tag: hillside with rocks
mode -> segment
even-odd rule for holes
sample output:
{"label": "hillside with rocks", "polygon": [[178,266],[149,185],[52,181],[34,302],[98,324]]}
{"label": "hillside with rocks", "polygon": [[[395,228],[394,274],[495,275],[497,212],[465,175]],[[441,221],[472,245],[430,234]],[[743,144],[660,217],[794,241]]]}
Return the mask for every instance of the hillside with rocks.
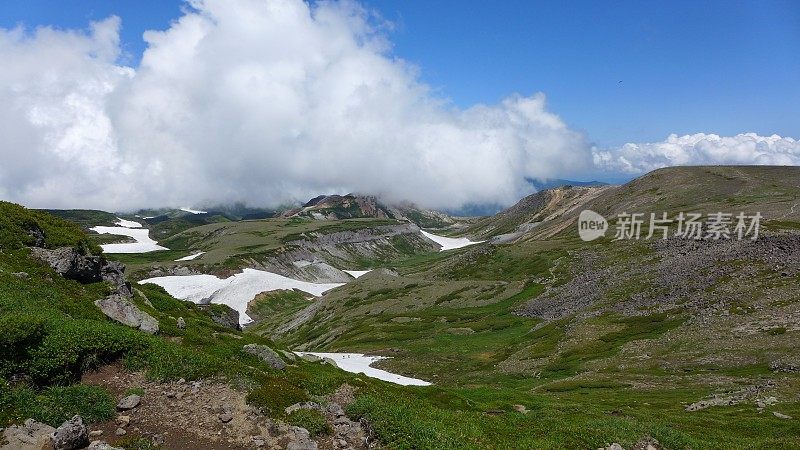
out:
{"label": "hillside with rocks", "polygon": [[[157,225],[141,219],[142,226],[165,250],[126,254],[104,254],[105,235],[85,234],[95,219],[107,226],[135,220],[133,216],[79,212],[59,213],[74,223],[7,203],[0,204],[0,320],[4,332],[0,360],[0,423],[7,448],[277,448],[638,448],[674,449],[792,448],[800,444],[800,361],[797,356],[800,334],[800,169],[769,167],[691,167],[660,169],[621,186],[561,186],[538,192],[492,217],[453,222],[433,231],[362,197],[320,197],[289,217],[251,220],[229,219],[177,228],[158,239]],[[650,212],[675,218],[681,212],[762,214],[758,238],[686,238],[674,222],[648,239]],[[588,208],[608,219],[606,236],[589,242],[579,239],[578,216]],[[346,369],[368,357],[372,368],[419,382],[415,386],[399,385]],[[614,239],[625,214],[644,213],[640,239]]]}

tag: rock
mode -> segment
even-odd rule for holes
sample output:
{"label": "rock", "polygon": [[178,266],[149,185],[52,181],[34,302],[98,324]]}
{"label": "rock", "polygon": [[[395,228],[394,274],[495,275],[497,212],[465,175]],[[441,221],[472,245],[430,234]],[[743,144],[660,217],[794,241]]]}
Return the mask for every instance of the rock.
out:
{"label": "rock", "polygon": [[54,270],[65,278],[74,280],[84,284],[89,283],[93,283],[102,281],[101,271],[102,263],[100,257],[88,256],[84,256],[78,249],[70,247],[63,247],[54,250],[50,250],[42,248],[32,248],[32,255],[36,258],[46,263]]}
{"label": "rock", "polygon": [[295,426],[291,426],[288,431],[289,435],[289,441],[286,446],[286,450],[317,450],[317,444],[310,437],[309,433],[306,429]]}
{"label": "rock", "polygon": [[[128,410],[132,409],[136,407],[140,404],[141,400],[140,395],[132,394],[120,400],[116,406],[118,410]],[[131,419],[127,416],[120,416],[117,421],[121,421],[123,417],[127,418],[128,422]]]}
{"label": "rock", "polygon": [[107,443],[106,442],[97,440],[92,442],[91,443],[88,448],[90,450],[124,450],[121,448],[112,446]]}
{"label": "rock", "polygon": [[735,399],[727,397],[714,397],[702,400],[689,405],[685,409],[685,411],[698,411],[709,407],[718,406],[728,406],[738,403]]}
{"label": "rock", "polygon": [[25,279],[29,278],[29,274],[25,272],[15,272],[10,275],[12,275],[20,279]]}
{"label": "rock", "polygon": [[117,424],[121,426],[122,427],[126,427],[129,425],[130,421],[130,416],[124,415],[119,415],[116,420]]}
{"label": "rock", "polygon": [[241,328],[239,322],[239,312],[226,305],[219,304],[197,305],[206,311],[214,322],[224,327],[235,330],[240,330]]}
{"label": "rock", "polygon": [[613,443],[609,445],[610,446],[600,448],[597,450],[624,450],[624,449],[620,444],[616,443]]}
{"label": "rock", "polygon": [[148,314],[142,311],[128,299],[118,294],[113,294],[95,302],[95,304],[105,315],[114,320],[133,328],[137,328],[149,334],[156,334],[160,328],[157,320]]}
{"label": "rock", "polygon": [[177,320],[177,325],[176,323],[177,328],[183,330],[186,328],[186,324],[184,319],[183,317],[179,317]]}
{"label": "rock", "polygon": [[127,434],[127,432],[125,429],[121,428],[117,428],[115,432],[115,435],[118,436],[123,436]]}
{"label": "rock", "polygon": [[335,426],[351,425],[350,424],[350,420],[345,416],[339,416],[341,417],[336,417],[333,422]]}
{"label": "rock", "polygon": [[279,370],[283,370],[286,366],[286,364],[275,351],[265,345],[253,344],[248,344],[243,347],[243,351],[258,357],[274,369]]}
{"label": "rock", "polygon": [[299,410],[303,409],[314,410],[312,409],[321,410],[320,405],[314,402],[300,402],[302,403],[297,403],[289,406],[285,408],[285,414],[289,415]]}
{"label": "rock", "polygon": [[57,428],[53,434],[52,441],[55,450],[72,450],[84,448],[89,445],[89,440],[87,428],[83,423],[82,419],[79,415],[75,415],[70,419]]}
{"label": "rock", "polygon": [[663,448],[657,440],[653,438],[647,437],[637,442],[631,450],[663,450]]}
{"label": "rock", "polygon": [[165,444],[166,440],[164,434],[154,434],[151,439],[152,444],[158,448],[162,447]]}
{"label": "rock", "polygon": [[33,227],[26,232],[32,238],[33,242],[32,247],[43,247],[45,244],[45,237],[44,233],[38,225],[33,225]]}
{"label": "rock", "polygon": [[311,362],[318,362],[322,360],[320,357],[312,354],[303,354],[305,355],[301,355],[301,357],[304,361]]}
{"label": "rock", "polygon": [[89,432],[89,437],[98,437],[103,435],[103,430],[93,430]]}
{"label": "rock", "polygon": [[[133,298],[133,292],[130,284],[125,281],[125,265],[116,261],[109,261],[102,259],[100,275],[103,281],[109,282],[116,287],[116,292],[128,298]],[[143,295],[142,296],[144,301],[149,305],[149,300]]]}
{"label": "rock", "polygon": [[327,411],[333,415],[335,417],[340,417],[345,415],[344,411],[342,407],[342,406],[337,403],[330,403],[327,408]]}
{"label": "rock", "polygon": [[784,419],[789,420],[787,419],[792,419],[792,417],[781,413],[776,411],[773,411],[773,415],[776,417],[780,419]]}
{"label": "rock", "polygon": [[516,404],[512,406],[514,410],[521,413],[526,414],[529,412],[525,406],[520,404]]}
{"label": "rock", "polygon": [[0,438],[0,449],[6,450],[40,450],[51,442],[51,435],[55,432],[55,428],[43,423],[38,422],[32,419],[27,419],[22,426],[13,425],[3,430],[2,438]]}
{"label": "rock", "polygon": [[44,262],[65,278],[74,280],[84,284],[106,281],[114,285],[118,294],[128,297],[132,297],[131,286],[125,282],[124,276],[125,266],[119,262],[109,261],[100,256],[84,255],[81,250],[71,247],[63,247],[53,250],[38,248],[32,248],[32,256]]}
{"label": "rock", "polygon": [[218,416],[219,420],[223,423],[228,423],[232,421],[233,420],[233,416],[229,413],[223,413]]}

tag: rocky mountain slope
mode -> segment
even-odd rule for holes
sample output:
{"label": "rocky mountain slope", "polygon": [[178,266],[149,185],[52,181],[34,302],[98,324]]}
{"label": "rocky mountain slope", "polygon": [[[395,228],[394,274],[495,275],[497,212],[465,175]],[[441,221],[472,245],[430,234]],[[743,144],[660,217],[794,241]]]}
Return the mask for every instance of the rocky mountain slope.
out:
{"label": "rocky mountain slope", "polygon": [[[497,215],[448,229],[485,242],[445,252],[420,234],[418,226],[373,203],[360,204],[355,198],[320,198],[295,217],[213,223],[186,228],[158,242],[171,251],[105,257],[126,264],[132,294],[124,300],[159,323],[153,336],[104,312],[96,302],[112,295],[115,283],[71,281],[32,254],[36,246],[52,252],[62,247],[85,248],[93,258],[96,247],[78,228],[40,213],[9,206],[11,220],[0,218],[0,314],[5,336],[0,356],[0,420],[17,434],[60,425],[77,412],[101,438],[128,449],[145,442],[166,447],[245,448],[300,446],[324,448],[591,448],[794,448],[800,445],[800,365],[796,350],[800,336],[800,169],[779,167],[692,167],[661,169],[621,186],[565,186],[536,193]],[[316,297],[292,289],[255,294],[246,311],[256,322],[242,330],[217,305],[201,306],[176,300],[156,286],[135,283],[147,274],[227,274],[254,267],[313,281],[349,278],[347,283]],[[676,216],[679,212],[763,214],[758,239],[686,239],[670,224],[667,239],[645,239],[650,223],[644,223],[642,239],[612,240],[622,212]],[[363,353],[386,356],[377,367],[434,383],[428,387],[399,387],[294,357],[288,349]],[[577,219],[582,209],[591,209],[610,219],[607,236],[587,243],[578,237]],[[143,393],[141,411],[113,413],[116,400]],[[384,218],[338,218],[341,211],[388,215]],[[177,417],[173,428],[149,417]],[[372,270],[354,280],[342,270]],[[174,260],[199,251],[206,253],[190,262]],[[311,211],[337,219],[312,219]],[[55,398],[65,399],[58,409],[51,407]]]}
{"label": "rocky mountain slope", "polygon": [[412,222],[422,227],[429,228],[440,228],[450,226],[457,223],[457,219],[437,211],[421,209],[410,203],[404,203],[396,205],[389,205],[372,196],[348,194],[344,196],[336,195],[323,195],[313,198],[301,207],[287,210],[282,213],[280,217],[305,217],[320,220],[334,220],[360,218],[394,219]]}

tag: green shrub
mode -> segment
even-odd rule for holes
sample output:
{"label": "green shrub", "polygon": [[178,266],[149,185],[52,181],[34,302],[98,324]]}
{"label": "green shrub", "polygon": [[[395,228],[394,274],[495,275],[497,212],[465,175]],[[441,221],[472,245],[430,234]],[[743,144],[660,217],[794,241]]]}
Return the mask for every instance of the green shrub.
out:
{"label": "green shrub", "polygon": [[292,425],[298,426],[307,429],[311,436],[316,436],[331,433],[331,429],[321,412],[317,410],[307,409],[300,409],[287,416],[287,422]]}
{"label": "green shrub", "polygon": [[299,402],[303,402],[308,400],[306,393],[298,387],[281,378],[268,377],[256,388],[247,395],[247,402],[252,405],[261,409],[265,412],[271,413],[277,415],[282,415],[285,408]]}
{"label": "green shrub", "polygon": [[37,394],[28,388],[21,388],[16,390],[13,395],[17,408],[20,412],[22,417],[30,417],[55,427],[59,426],[65,421],[77,414],[81,416],[86,423],[93,423],[111,419],[115,413],[115,401],[108,392],[101,387],[78,384],[64,387],[57,386],[48,388]]}
{"label": "green shrub", "polygon": [[21,364],[30,358],[31,351],[39,345],[45,335],[45,320],[41,317],[23,314],[10,316],[0,317],[0,353],[0,376],[8,376],[21,369]]}
{"label": "green shrub", "polygon": [[41,232],[44,237],[44,247],[53,248],[68,246],[76,247],[90,253],[100,254],[101,250],[98,246],[91,243],[78,225],[63,220],[45,212],[30,210],[16,204],[0,201],[0,248],[15,249],[36,244],[35,235]]}

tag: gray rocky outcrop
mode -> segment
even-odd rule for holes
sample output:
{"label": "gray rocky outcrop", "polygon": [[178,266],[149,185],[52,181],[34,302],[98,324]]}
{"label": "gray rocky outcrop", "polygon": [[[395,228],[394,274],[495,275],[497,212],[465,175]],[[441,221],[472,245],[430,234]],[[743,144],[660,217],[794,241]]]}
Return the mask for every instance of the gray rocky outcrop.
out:
{"label": "gray rocky outcrop", "polygon": [[208,304],[204,305],[197,305],[206,311],[214,322],[224,327],[235,330],[240,330],[241,328],[239,322],[239,312],[226,305],[216,304]]}
{"label": "gray rocky outcrop", "polygon": [[147,313],[140,309],[128,299],[118,294],[114,294],[96,301],[95,304],[105,315],[114,320],[130,327],[138,329],[149,334],[156,334],[159,330],[159,325],[158,321]]}
{"label": "gray rocky outcrop", "polygon": [[265,362],[272,368],[278,370],[282,370],[286,367],[286,363],[282,360],[278,354],[268,346],[256,344],[248,344],[243,347],[243,351],[256,356]]}
{"label": "gray rocky outcrop", "polygon": [[65,278],[77,281],[84,284],[94,283],[103,281],[110,282],[120,295],[131,297],[131,286],[125,282],[124,276],[125,266],[119,262],[109,261],[101,256],[84,255],[79,249],[71,247],[64,247],[52,250],[38,247],[31,248],[34,257],[49,265],[54,270]]}
{"label": "gray rocky outcrop", "polygon": [[52,439],[53,447],[57,450],[73,450],[85,448],[89,445],[89,440],[87,427],[84,424],[82,419],[79,415],[75,415],[55,430]]}
{"label": "gray rocky outcrop", "polygon": [[40,450],[50,443],[52,434],[55,432],[55,428],[43,423],[38,422],[32,419],[28,419],[21,425],[13,425],[3,430],[2,438],[0,438],[0,449],[5,450]]}

